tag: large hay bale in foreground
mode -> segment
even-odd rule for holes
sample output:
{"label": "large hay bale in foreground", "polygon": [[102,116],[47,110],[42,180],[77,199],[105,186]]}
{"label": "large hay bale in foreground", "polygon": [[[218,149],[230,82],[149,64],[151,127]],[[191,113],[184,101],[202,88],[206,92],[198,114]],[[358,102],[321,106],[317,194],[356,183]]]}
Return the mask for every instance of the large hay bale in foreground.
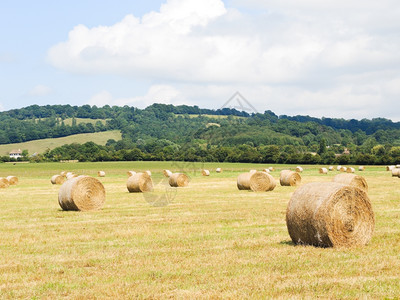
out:
{"label": "large hay bale in foreground", "polygon": [[7,176],[6,178],[8,181],[10,185],[14,185],[18,184],[19,181],[17,177],[15,176]]}
{"label": "large hay bale in foreground", "polygon": [[188,186],[189,182],[189,178],[186,174],[182,173],[173,173],[169,178],[169,185],[172,187],[184,187]]}
{"label": "large hay bale in foreground", "polygon": [[374,230],[375,222],[374,215],[369,198],[366,192],[356,187],[333,182],[316,182],[306,184],[298,188],[293,194],[288,205],[286,215],[286,222],[290,237],[295,244],[304,244],[322,247],[349,247],[366,245],[370,240]]}
{"label": "large hay bale in foreground", "polygon": [[274,178],[269,174],[265,172],[258,172],[251,174],[250,181],[250,189],[255,192],[259,192],[272,191],[276,186],[276,182]]}
{"label": "large hay bale in foreground", "polygon": [[400,169],[396,168],[392,169],[392,177],[400,177]]}
{"label": "large hay bale in foreground", "polygon": [[296,186],[300,184],[301,182],[301,177],[299,173],[291,171],[292,170],[282,170],[280,174],[280,182],[281,186]]}
{"label": "large hay bale in foreground", "polygon": [[205,176],[210,176],[210,171],[205,169],[202,170],[202,175]]}
{"label": "large hay bale in foreground", "polygon": [[72,178],[64,182],[59,191],[58,201],[62,209],[65,210],[84,211],[97,210],[102,208],[105,202],[105,190],[103,185],[98,179],[91,177],[82,175],[77,177]]}
{"label": "large hay bale in foreground", "polygon": [[296,168],[296,172],[300,173],[303,172],[303,168],[301,166],[297,166]]}
{"label": "large hay bale in foreground", "polygon": [[0,188],[8,188],[10,184],[9,183],[9,182],[6,178],[0,177]]}
{"label": "large hay bale in foreground", "polygon": [[130,193],[149,192],[153,191],[153,183],[151,177],[145,172],[143,173],[137,173],[134,175],[129,177],[127,183],[127,188]]}
{"label": "large hay bale in foreground", "polygon": [[327,174],[328,173],[328,169],[326,168],[320,168],[319,171],[320,174]]}
{"label": "large hay bale in foreground", "polygon": [[368,192],[368,185],[364,177],[353,174],[347,173],[342,173],[344,174],[339,174],[333,177],[333,182],[335,182],[343,184],[357,187],[365,191],[366,192]]}
{"label": "large hay bale in foreground", "polygon": [[169,170],[165,169],[167,170],[163,170],[163,173],[165,177],[169,178],[173,173]]}
{"label": "large hay bale in foreground", "polygon": [[106,175],[105,171],[98,171],[98,177],[105,177]]}
{"label": "large hay bale in foreground", "polygon": [[53,175],[51,178],[51,183],[54,184],[62,184],[64,183],[64,179],[66,179],[61,175],[56,174],[58,175]]}

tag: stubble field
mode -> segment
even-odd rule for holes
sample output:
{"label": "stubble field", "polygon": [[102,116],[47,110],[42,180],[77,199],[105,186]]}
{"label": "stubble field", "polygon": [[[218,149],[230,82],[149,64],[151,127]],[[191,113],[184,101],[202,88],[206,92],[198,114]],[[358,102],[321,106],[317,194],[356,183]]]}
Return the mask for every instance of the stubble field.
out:
{"label": "stubble field", "polygon": [[[287,204],[296,187],[282,187],[278,184],[274,191],[266,193],[239,191],[236,186],[236,178],[242,172],[252,169],[261,170],[269,165],[200,163],[192,164],[164,162],[119,162],[115,163],[33,164],[0,164],[0,176],[13,175],[19,177],[19,184],[0,191],[0,298],[5,299],[43,299],[66,298],[75,299],[164,298],[309,298],[313,297],[332,298],[392,298],[400,296],[400,178],[392,178],[383,166],[368,166],[365,172],[356,172],[366,178],[376,221],[375,231],[371,242],[365,247],[346,249],[293,246],[286,227],[285,214]],[[61,210],[57,201],[59,187],[50,183],[51,176],[64,170],[96,177],[99,170],[106,171],[106,177],[98,179],[104,184],[106,191],[106,203],[102,210],[93,212],[66,212]],[[126,187],[128,170],[142,171],[151,170],[156,192],[148,194],[129,194]],[[162,173],[163,168],[173,171],[185,170],[191,176],[189,187],[177,189],[168,188]],[[318,174],[318,166],[303,166],[302,183],[331,180],[338,172],[331,172],[327,175]],[[274,165],[276,171],[271,173],[278,180],[280,170],[296,166]],[[203,177],[200,172],[201,167],[211,170],[211,176]],[[215,173],[216,167],[223,167],[223,173]]]}

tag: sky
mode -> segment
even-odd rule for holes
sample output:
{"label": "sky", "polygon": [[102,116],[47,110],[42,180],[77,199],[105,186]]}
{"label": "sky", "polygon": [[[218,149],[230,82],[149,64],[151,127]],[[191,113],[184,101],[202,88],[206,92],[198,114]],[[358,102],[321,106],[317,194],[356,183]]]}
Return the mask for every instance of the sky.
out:
{"label": "sky", "polygon": [[278,114],[357,119],[382,117],[400,122],[400,3],[396,0],[209,0],[155,0],[139,1],[117,0],[21,1],[0,0],[0,110],[4,111],[36,104],[104,105],[133,106],[143,109],[153,103],[184,104],[214,109],[238,106],[238,97],[231,98],[237,91],[258,113],[270,110]]}

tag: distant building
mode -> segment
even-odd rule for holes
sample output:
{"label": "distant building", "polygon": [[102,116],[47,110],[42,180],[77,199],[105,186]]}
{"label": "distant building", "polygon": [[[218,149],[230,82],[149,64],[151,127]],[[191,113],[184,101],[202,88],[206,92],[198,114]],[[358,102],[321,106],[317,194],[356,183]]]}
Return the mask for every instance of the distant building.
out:
{"label": "distant building", "polygon": [[11,158],[17,159],[18,158],[22,157],[22,150],[20,149],[16,150],[14,150],[10,151],[9,156]]}

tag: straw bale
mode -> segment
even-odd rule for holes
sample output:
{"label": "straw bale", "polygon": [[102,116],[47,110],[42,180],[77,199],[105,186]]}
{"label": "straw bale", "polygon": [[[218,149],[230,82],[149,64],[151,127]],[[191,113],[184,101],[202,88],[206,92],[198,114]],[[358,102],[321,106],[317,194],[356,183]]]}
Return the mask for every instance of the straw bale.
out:
{"label": "straw bale", "polygon": [[298,188],[293,194],[289,202],[286,213],[286,220],[288,231],[293,243],[298,244],[304,244],[322,247],[350,247],[366,245],[370,240],[374,230],[375,222],[374,213],[371,206],[370,200],[366,192],[356,187],[333,182],[312,182],[304,185]]}
{"label": "straw bale", "polygon": [[0,177],[0,188],[8,188],[10,184],[9,183],[9,182],[6,178]]}
{"label": "straw bale", "polygon": [[348,173],[355,173],[355,169],[352,167],[348,167],[346,171]]}
{"label": "straw bale", "polygon": [[136,172],[134,171],[128,171],[127,173],[128,177],[130,177],[136,174]]}
{"label": "straw bale", "polygon": [[218,173],[222,173],[222,168],[217,168],[216,171]]}
{"label": "straw bale", "polygon": [[301,177],[299,173],[291,171],[292,170],[282,170],[280,174],[280,182],[281,186],[295,186],[300,185],[301,181]]}
{"label": "straw bale", "polygon": [[51,183],[54,184],[62,184],[64,183],[64,179],[66,179],[61,175],[55,174],[57,175],[53,175],[51,178]]}
{"label": "straw bale", "polygon": [[10,185],[14,185],[18,184],[19,180],[16,176],[7,176],[6,178],[8,181]]}
{"label": "straw bale", "polygon": [[328,173],[328,169],[326,168],[320,168],[319,171],[320,174],[327,174]]}
{"label": "straw bale", "polygon": [[98,177],[105,177],[106,175],[105,171],[98,171]]}
{"label": "straw bale", "polygon": [[64,183],[60,188],[58,197],[58,201],[60,205],[63,210],[70,210],[83,211],[98,210],[102,208],[105,202],[106,195],[104,186],[98,179],[91,177],[82,175],[77,177],[72,178],[64,182]]}
{"label": "straw bale", "polygon": [[127,183],[127,188],[130,193],[146,192],[150,192],[153,191],[153,183],[151,177],[145,172],[143,173],[137,173],[134,175],[129,177]]}
{"label": "straw bale", "polygon": [[255,172],[257,173],[252,173],[250,179],[250,188],[252,191],[256,192],[273,191],[276,186],[276,182],[274,178],[269,174],[265,172]]}
{"label": "straw bale", "polygon": [[335,182],[343,184],[357,187],[365,191],[366,192],[368,192],[368,186],[367,182],[364,177],[358,175],[346,173],[342,173],[344,174],[339,174],[333,177],[333,182]]}
{"label": "straw bale", "polygon": [[169,178],[172,174],[172,172],[171,171],[166,169],[167,170],[163,170],[163,173],[165,177]]}
{"label": "straw bale", "polygon": [[400,177],[400,169],[396,168],[395,167],[392,171],[392,177]]}
{"label": "straw bale", "polygon": [[202,175],[205,176],[209,176],[210,175],[210,171],[205,169],[202,170]]}
{"label": "straw bale", "polygon": [[169,178],[169,185],[172,187],[184,187],[188,186],[189,182],[189,178],[186,174],[182,173],[173,173]]}
{"label": "straw bale", "polygon": [[301,166],[297,166],[296,168],[296,172],[300,173],[303,172],[303,168]]}

